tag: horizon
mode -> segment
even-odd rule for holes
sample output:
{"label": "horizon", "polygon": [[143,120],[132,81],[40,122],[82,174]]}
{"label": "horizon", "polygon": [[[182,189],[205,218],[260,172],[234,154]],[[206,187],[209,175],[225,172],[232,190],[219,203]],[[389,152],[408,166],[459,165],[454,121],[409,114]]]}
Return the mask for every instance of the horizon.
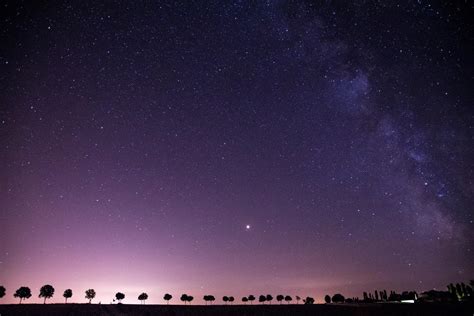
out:
{"label": "horizon", "polygon": [[64,289],[73,289],[71,302],[84,303],[84,290],[94,288],[97,294],[93,302],[111,303],[116,291],[126,293],[125,303],[135,301],[141,292],[149,293],[147,304],[162,303],[164,293],[194,295],[194,305],[206,295],[243,297],[264,294],[314,297],[319,304],[326,294],[340,293],[347,297],[361,297],[364,290],[411,291],[446,290],[447,284],[474,280],[474,145],[472,30],[472,4],[443,2],[394,4],[361,2],[343,3],[276,0],[254,3],[248,1],[208,2],[97,3],[93,2],[31,3],[5,2],[0,14],[0,226],[0,284],[8,289],[0,304],[17,303],[12,293],[21,286],[29,286],[34,294],[24,303],[37,303],[39,288],[49,283],[57,290],[50,303],[61,303]]}

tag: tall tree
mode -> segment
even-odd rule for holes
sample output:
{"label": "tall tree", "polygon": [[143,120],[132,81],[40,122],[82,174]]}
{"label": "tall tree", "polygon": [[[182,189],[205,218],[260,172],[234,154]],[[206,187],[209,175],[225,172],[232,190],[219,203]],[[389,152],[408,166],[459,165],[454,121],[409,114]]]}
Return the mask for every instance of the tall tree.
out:
{"label": "tall tree", "polygon": [[232,304],[234,302],[235,298],[232,296],[229,297],[229,302]]}
{"label": "tall tree", "polygon": [[94,289],[89,289],[85,291],[86,296],[84,297],[89,300],[89,304],[91,303],[92,299],[94,299],[96,295],[96,293]]}
{"label": "tall tree", "polygon": [[122,292],[117,292],[115,296],[116,298],[119,302],[120,305],[121,303],[121,301],[125,298],[125,294],[121,293]]}
{"label": "tall tree", "polygon": [[280,301],[280,305],[281,305],[284,298],[284,295],[278,294],[276,298],[279,303]]}
{"label": "tall tree", "polygon": [[182,297],[181,295],[180,300],[184,302],[185,304],[185,306],[188,300],[188,295],[186,294],[182,294]]}
{"label": "tall tree", "polygon": [[253,301],[256,299],[254,295],[249,295],[248,297],[248,301],[250,301],[251,305],[253,305]]}
{"label": "tall tree", "polygon": [[329,295],[325,295],[325,299],[324,297],[325,303],[329,304],[330,302],[331,304],[331,297]]}
{"label": "tall tree", "polygon": [[167,301],[167,305],[168,305],[170,300],[172,299],[172,295],[167,293],[167,294],[164,295],[163,299]]}
{"label": "tall tree", "polygon": [[259,298],[259,302],[264,304],[264,303],[266,300],[266,296],[264,295],[260,295]]}
{"label": "tall tree", "polygon": [[19,290],[18,288],[14,294],[14,297],[20,298],[20,302],[19,302],[21,305],[22,300],[27,299],[31,297],[31,291],[29,287],[20,287]]}
{"label": "tall tree", "polygon": [[0,286],[0,298],[3,298],[5,296],[6,292],[6,288],[4,286]]}
{"label": "tall tree", "polygon": [[295,296],[295,298],[297,302],[298,305],[299,303],[299,302],[301,299],[301,297],[297,296]]}
{"label": "tall tree", "polygon": [[223,300],[226,305],[227,305],[228,300],[229,302],[229,297],[227,296],[223,296],[222,300]]}
{"label": "tall tree", "polygon": [[187,302],[191,303],[193,301],[194,297],[189,295],[188,294],[186,301],[187,299]]}
{"label": "tall tree", "polygon": [[145,303],[145,302],[148,298],[148,294],[146,293],[142,293],[138,296],[138,300],[140,300],[144,305]]}
{"label": "tall tree", "polygon": [[292,300],[292,297],[288,295],[286,295],[285,298],[284,298],[288,305]]}
{"label": "tall tree", "polygon": [[63,297],[65,298],[65,302],[67,305],[67,300],[72,297],[73,294],[71,289],[66,289],[63,294]]}
{"label": "tall tree", "polygon": [[39,297],[41,298],[42,296],[44,299],[44,305],[46,301],[46,299],[53,297],[55,290],[51,285],[48,284],[43,286],[40,289]]}
{"label": "tall tree", "polygon": [[269,294],[267,294],[266,297],[266,299],[269,303],[271,306],[271,301],[273,300],[273,296]]}

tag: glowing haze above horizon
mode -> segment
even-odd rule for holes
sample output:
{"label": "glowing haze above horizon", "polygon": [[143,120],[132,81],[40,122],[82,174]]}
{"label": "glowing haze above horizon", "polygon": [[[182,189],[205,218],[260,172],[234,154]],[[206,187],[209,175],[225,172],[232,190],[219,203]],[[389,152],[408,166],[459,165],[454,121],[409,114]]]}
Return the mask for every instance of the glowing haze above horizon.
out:
{"label": "glowing haze above horizon", "polygon": [[0,303],[17,303],[12,293],[21,286],[30,286],[34,296],[25,302],[39,303],[38,288],[49,283],[57,290],[50,302],[61,302],[64,289],[73,289],[72,302],[86,302],[84,291],[92,287],[98,293],[93,302],[110,303],[118,290],[126,294],[125,303],[136,303],[139,292],[149,293],[148,303],[163,303],[163,294],[172,293],[176,304],[182,293],[192,294],[199,305],[204,294],[235,296],[239,303],[242,295],[281,294],[312,296],[321,301],[325,294],[341,293],[347,296],[362,296],[362,291],[445,289],[446,284],[474,278],[473,233],[473,138],[472,41],[471,4],[458,5],[421,1],[401,5],[359,2],[343,5],[326,1],[131,2],[122,0],[110,5],[91,1],[58,3],[6,1],[2,3],[0,27],[0,178],[0,282],[8,291]]}

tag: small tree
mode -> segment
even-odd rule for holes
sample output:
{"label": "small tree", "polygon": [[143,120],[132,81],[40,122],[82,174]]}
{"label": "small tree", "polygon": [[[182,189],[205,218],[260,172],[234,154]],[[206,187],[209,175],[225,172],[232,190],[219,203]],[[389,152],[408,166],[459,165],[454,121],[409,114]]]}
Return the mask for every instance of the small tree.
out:
{"label": "small tree", "polygon": [[267,294],[266,297],[266,299],[269,303],[271,306],[271,301],[273,300],[273,296],[269,294]]}
{"label": "small tree", "polygon": [[229,297],[227,296],[223,296],[223,298],[222,298],[225,304],[227,305],[228,300],[229,302]]}
{"label": "small tree", "polygon": [[188,295],[186,294],[182,294],[182,297],[181,295],[180,300],[184,302],[185,304],[185,306],[188,300]]}
{"label": "small tree", "polygon": [[19,302],[21,305],[22,300],[27,299],[31,297],[31,292],[30,288],[26,287],[20,287],[19,290],[18,288],[14,294],[14,297],[16,297],[20,298],[20,302]]}
{"label": "small tree", "polygon": [[215,297],[213,295],[209,295],[209,300],[211,303],[211,304],[215,301]]}
{"label": "small tree", "polygon": [[332,301],[334,303],[344,303],[345,299],[344,296],[338,293],[334,295],[333,294]]}
{"label": "small tree", "polygon": [[259,302],[263,304],[264,304],[264,303],[266,300],[266,296],[264,295],[260,295],[259,298]]}
{"label": "small tree", "polygon": [[145,303],[145,302],[148,298],[148,297],[147,293],[142,293],[138,296],[138,300],[140,300],[144,305]]}
{"label": "small tree", "polygon": [[331,303],[331,297],[329,295],[325,295],[324,299],[327,304]]}
{"label": "small tree", "polygon": [[172,295],[167,293],[168,294],[165,294],[163,298],[166,302],[167,300],[167,305],[168,305],[170,300],[172,299]]}
{"label": "small tree", "polygon": [[5,296],[6,292],[6,288],[4,286],[0,286],[0,298],[3,298]]}
{"label": "small tree", "polygon": [[299,302],[301,299],[301,297],[297,296],[295,296],[295,298],[297,302],[298,305],[299,303]]}
{"label": "small tree", "polygon": [[72,297],[72,293],[73,294],[71,289],[66,289],[63,294],[63,297],[65,298],[65,302],[67,305],[67,300]]}
{"label": "small tree", "polygon": [[286,295],[285,298],[284,298],[288,305],[292,300],[292,297],[288,295]]}
{"label": "small tree", "polygon": [[55,289],[54,291],[54,289],[51,285],[47,284],[49,285],[45,285],[40,288],[40,293],[38,297],[43,297],[44,299],[44,305],[46,301],[46,299],[53,297]]}
{"label": "small tree", "polygon": [[279,296],[278,294],[276,298],[278,302],[280,302],[281,305],[284,298],[284,296],[280,294]]}
{"label": "small tree", "polygon": [[206,303],[205,303],[207,306],[207,302],[210,301],[209,295],[205,295],[204,294],[203,299]]}
{"label": "small tree", "polygon": [[229,297],[229,302],[232,304],[234,302],[235,298],[232,296]]}
{"label": "small tree", "polygon": [[248,301],[248,298],[247,297],[243,297],[242,300],[243,303],[244,301],[245,305]]}
{"label": "small tree", "polygon": [[314,303],[314,298],[308,296],[308,297],[305,298],[307,299],[303,299],[304,304],[309,305],[315,304]]}
{"label": "small tree", "polygon": [[117,292],[115,296],[116,298],[119,302],[120,305],[121,303],[121,299],[122,301],[125,297],[125,294],[121,293],[122,292]]}
{"label": "small tree", "polygon": [[91,304],[91,300],[95,298],[96,294],[95,290],[93,289],[89,289],[85,291],[86,296],[84,297],[89,300],[89,304]]}
{"label": "small tree", "polygon": [[251,305],[253,305],[253,301],[256,299],[254,295],[249,295],[248,297],[248,301],[250,301]]}
{"label": "small tree", "polygon": [[193,296],[189,296],[188,294],[187,298],[187,302],[191,303],[193,301],[194,297]]}

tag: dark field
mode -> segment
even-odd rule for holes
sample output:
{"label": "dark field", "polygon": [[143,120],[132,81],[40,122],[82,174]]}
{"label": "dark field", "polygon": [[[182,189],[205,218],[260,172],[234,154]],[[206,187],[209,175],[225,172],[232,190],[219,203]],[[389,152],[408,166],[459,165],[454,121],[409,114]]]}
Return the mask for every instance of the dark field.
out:
{"label": "dark field", "polygon": [[221,306],[223,305],[207,306],[157,305],[130,305],[66,304],[24,304],[20,305],[0,305],[0,316],[19,315],[42,315],[46,316],[72,315],[76,316],[89,315],[174,315],[286,315],[358,315],[362,316],[389,315],[410,315],[414,316],[427,315],[444,315],[448,316],[465,315],[474,316],[474,306],[470,304],[375,304],[353,305],[248,305]]}

